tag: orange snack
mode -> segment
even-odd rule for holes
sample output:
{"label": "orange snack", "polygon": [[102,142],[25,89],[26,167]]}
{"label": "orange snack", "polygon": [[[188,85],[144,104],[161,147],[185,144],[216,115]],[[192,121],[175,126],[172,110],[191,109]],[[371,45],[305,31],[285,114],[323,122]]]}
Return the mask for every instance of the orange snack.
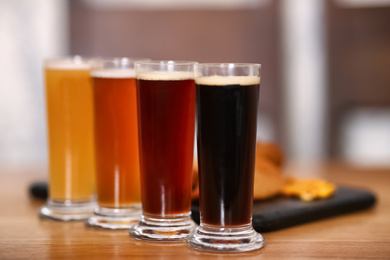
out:
{"label": "orange snack", "polygon": [[321,179],[311,178],[306,179],[302,179],[288,178],[282,192],[284,195],[288,195],[297,196],[301,199],[305,201],[311,201],[315,199],[322,198],[326,198],[330,196],[334,193],[336,188],[334,184],[329,183],[326,181]]}
{"label": "orange snack", "polygon": [[271,197],[276,195],[280,193],[283,188],[284,182],[281,169],[276,166],[268,160],[257,155],[256,160],[255,168],[254,187],[254,199],[263,199]]}

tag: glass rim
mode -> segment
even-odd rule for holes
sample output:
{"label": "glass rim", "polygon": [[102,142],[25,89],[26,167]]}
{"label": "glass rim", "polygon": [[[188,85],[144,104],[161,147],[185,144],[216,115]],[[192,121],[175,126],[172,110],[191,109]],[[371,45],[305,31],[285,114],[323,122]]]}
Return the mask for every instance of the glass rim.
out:
{"label": "glass rim", "polygon": [[194,61],[175,60],[150,60],[148,61],[137,61],[136,60],[135,65],[177,65],[181,66],[180,65],[184,66],[195,65],[199,64],[198,62]]}
{"label": "glass rim", "polygon": [[140,61],[147,61],[151,60],[147,58],[129,57],[112,57],[108,58],[103,58],[98,60],[97,63],[98,63],[96,67],[92,68],[92,71],[97,71],[116,70],[134,70],[135,68],[135,62]]}
{"label": "glass rim", "polygon": [[85,62],[97,60],[103,60],[101,57],[76,55],[67,55],[65,56],[58,56],[48,57],[43,59],[44,63],[51,62],[71,61],[75,61],[80,62],[80,61]]}
{"label": "glass rim", "polygon": [[89,70],[99,66],[100,62],[101,62],[101,58],[97,57],[86,57],[78,55],[73,55],[75,56],[64,56],[47,58],[43,60],[43,64],[42,65],[44,69],[67,70]]}
{"label": "glass rim", "polygon": [[120,63],[125,62],[134,63],[138,61],[149,61],[152,59],[141,57],[132,57],[125,56],[121,57],[114,57],[100,58],[100,60],[102,64],[109,63]]}
{"label": "glass rim", "polygon": [[252,67],[257,67],[261,68],[261,64],[259,63],[198,63],[198,66],[209,67],[219,67],[223,68],[228,67],[249,67],[254,66]]}

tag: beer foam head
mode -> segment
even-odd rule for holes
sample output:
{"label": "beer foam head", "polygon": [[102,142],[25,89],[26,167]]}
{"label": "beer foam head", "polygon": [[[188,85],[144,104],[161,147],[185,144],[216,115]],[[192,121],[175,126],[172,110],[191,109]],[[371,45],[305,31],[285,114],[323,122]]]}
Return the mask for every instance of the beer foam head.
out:
{"label": "beer foam head", "polygon": [[137,75],[137,79],[148,80],[159,80],[168,81],[181,80],[194,79],[195,75],[194,76],[194,72],[184,71],[153,71],[151,72],[138,72]]}
{"label": "beer foam head", "polygon": [[259,84],[260,82],[260,77],[256,76],[221,76],[213,75],[215,76],[204,77],[200,77],[195,80],[196,84],[203,85],[223,86],[228,85],[252,85]]}
{"label": "beer foam head", "polygon": [[60,59],[46,60],[45,63],[45,68],[49,69],[66,70],[87,70],[91,68],[91,64],[87,61],[80,58],[63,58],[65,59]]}
{"label": "beer foam head", "polygon": [[91,76],[93,77],[102,78],[135,78],[135,71],[132,69],[102,69],[100,70],[94,70],[91,72]]}

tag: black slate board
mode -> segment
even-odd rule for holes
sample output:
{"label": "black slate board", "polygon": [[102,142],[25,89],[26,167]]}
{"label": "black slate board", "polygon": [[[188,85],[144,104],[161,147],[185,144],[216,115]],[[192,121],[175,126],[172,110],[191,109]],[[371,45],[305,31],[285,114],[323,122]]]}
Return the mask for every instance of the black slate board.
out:
{"label": "black slate board", "polygon": [[[302,201],[296,198],[284,196],[280,196],[266,200],[255,200],[253,208],[253,225],[256,231],[263,233],[277,230],[305,223],[327,218],[360,210],[366,209],[374,205],[376,201],[376,197],[372,192],[360,189],[348,187],[338,187],[334,195],[326,199],[317,200],[309,202]],[[32,184],[29,188],[29,192],[32,197],[43,199],[47,199],[47,183],[43,182],[38,182]],[[192,217],[195,222],[199,224],[199,211],[198,200],[192,201]]]}
{"label": "black slate board", "polygon": [[[266,200],[258,200],[254,201],[253,214],[253,225],[256,231],[263,233],[266,232],[274,231],[293,226],[318,220],[356,211],[368,208],[374,205],[376,201],[375,195],[368,191],[355,188],[345,187],[338,187],[334,195],[326,199],[317,200],[309,202],[302,201],[297,198],[281,196]],[[192,216],[195,222],[199,223],[199,210],[198,201],[193,201],[192,208]]]}

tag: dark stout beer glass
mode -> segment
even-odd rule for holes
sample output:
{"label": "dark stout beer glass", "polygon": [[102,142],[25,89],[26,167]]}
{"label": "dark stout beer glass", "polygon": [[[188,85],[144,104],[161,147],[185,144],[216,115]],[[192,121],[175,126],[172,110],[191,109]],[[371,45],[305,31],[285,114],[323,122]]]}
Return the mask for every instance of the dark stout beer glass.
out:
{"label": "dark stout beer glass", "polygon": [[157,61],[155,62],[136,62],[137,92],[141,182],[142,206],[142,220],[130,230],[130,235],[138,239],[164,241],[185,241],[195,226],[190,216],[194,135],[195,121],[195,67],[196,63],[192,62]]}
{"label": "dark stout beer glass", "polygon": [[201,224],[188,240],[190,246],[199,250],[236,252],[254,250],[262,247],[264,243],[263,237],[252,228],[252,214],[256,137],[257,115],[259,99],[260,71],[260,64],[198,64],[199,76],[196,80],[197,104],[197,136],[199,171],[200,193],[200,208]]}

